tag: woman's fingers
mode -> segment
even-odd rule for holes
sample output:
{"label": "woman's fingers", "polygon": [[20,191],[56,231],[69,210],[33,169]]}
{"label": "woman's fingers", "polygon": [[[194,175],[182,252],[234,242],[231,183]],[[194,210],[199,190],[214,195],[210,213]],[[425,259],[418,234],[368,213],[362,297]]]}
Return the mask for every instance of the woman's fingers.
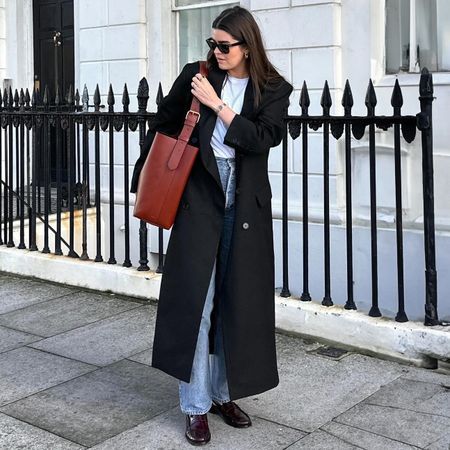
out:
{"label": "woman's fingers", "polygon": [[199,101],[207,106],[212,104],[217,101],[217,95],[214,89],[210,83],[207,78],[203,77],[199,72],[192,78],[191,85],[192,89],[191,90],[192,94],[199,99]]}
{"label": "woman's fingers", "polygon": [[200,95],[207,96],[210,94],[209,87],[210,86],[209,81],[200,74],[196,74],[192,79],[191,85],[193,89],[196,93]]}

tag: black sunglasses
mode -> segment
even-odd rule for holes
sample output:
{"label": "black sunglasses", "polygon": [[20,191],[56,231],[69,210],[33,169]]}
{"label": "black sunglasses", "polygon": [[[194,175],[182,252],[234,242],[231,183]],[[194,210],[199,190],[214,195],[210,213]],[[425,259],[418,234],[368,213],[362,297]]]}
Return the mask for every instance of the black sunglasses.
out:
{"label": "black sunglasses", "polygon": [[230,46],[231,47],[239,45],[244,44],[244,41],[239,41],[235,43],[217,43],[214,39],[210,38],[206,39],[206,41],[210,49],[214,51],[216,47],[218,48],[221,53],[228,54],[230,50]]}

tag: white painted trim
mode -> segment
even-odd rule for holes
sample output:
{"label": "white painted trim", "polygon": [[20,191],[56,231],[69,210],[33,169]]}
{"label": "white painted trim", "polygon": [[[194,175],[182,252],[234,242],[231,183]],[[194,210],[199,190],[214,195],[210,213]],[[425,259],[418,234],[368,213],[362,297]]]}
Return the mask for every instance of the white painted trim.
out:
{"label": "white painted trim", "polygon": [[80,35],[79,37],[80,25],[79,0],[73,0],[73,11],[74,25],[73,23],[74,31],[74,80],[73,93],[75,94],[77,88],[80,88],[79,84],[80,82]]}
{"label": "white painted trim", "polygon": [[[399,323],[387,318],[373,318],[360,311],[346,310],[340,306],[325,307],[315,302],[305,302],[292,298],[283,298],[276,294],[274,298],[276,311],[276,327],[281,331],[298,334],[322,341],[327,341],[362,352],[394,359],[426,367],[432,366],[436,359],[444,360],[450,357],[450,327],[427,327],[418,322]],[[18,274],[79,287],[86,288],[146,299],[158,299],[162,275],[151,271],[139,272],[134,268],[125,268],[118,265],[114,266],[105,263],[98,263],[26,250],[19,250],[15,248],[0,247],[0,271]]]}
{"label": "white painted trim", "polygon": [[[390,74],[386,73],[386,43],[385,32],[386,28],[385,13],[386,6],[384,1],[372,0],[378,8],[379,21],[374,24],[372,32],[372,40],[378,40],[382,42],[381,51],[372,51],[371,57],[373,61],[377,61],[382,63],[382,71],[378,70],[372,70],[371,74],[374,81],[374,86],[385,87],[393,87],[397,78],[401,86],[419,86],[420,78],[420,73],[415,69],[408,72],[400,72],[396,74]],[[434,86],[441,85],[450,85],[450,71],[442,71],[438,72],[432,72]],[[414,66],[411,61],[417,57],[417,52],[414,44],[413,54],[411,52],[410,64]],[[413,34],[415,39],[415,35],[411,31],[413,26],[411,21],[410,28],[410,41]],[[414,23],[415,21],[415,10],[414,12]],[[414,7],[415,9],[415,0],[414,1]]]}
{"label": "white painted trim", "polygon": [[[387,74],[382,77],[374,82],[374,86],[379,87],[393,87],[397,78],[401,87],[408,86],[419,86],[420,80],[420,73],[400,73],[398,74]],[[441,85],[446,86],[450,85],[450,72],[432,72],[433,80],[433,85],[436,86]]]}
{"label": "white painted trim", "polygon": [[212,1],[206,2],[204,2],[192,5],[182,6],[178,6],[178,7],[173,4],[176,2],[173,2],[172,10],[175,11],[189,10],[217,6],[222,6],[234,3],[239,0],[217,0],[217,1],[210,2]]}

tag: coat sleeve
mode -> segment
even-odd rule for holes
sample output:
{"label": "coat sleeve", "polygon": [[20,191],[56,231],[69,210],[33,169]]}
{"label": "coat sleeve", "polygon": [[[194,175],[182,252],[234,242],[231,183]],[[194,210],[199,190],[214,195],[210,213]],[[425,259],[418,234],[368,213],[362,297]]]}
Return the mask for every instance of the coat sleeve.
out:
{"label": "coat sleeve", "polygon": [[186,112],[188,108],[188,103],[192,100],[192,95],[190,91],[190,81],[192,77],[196,72],[195,63],[188,63],[183,68],[181,72],[174,82],[168,94],[162,100],[155,115],[153,120],[150,125],[143,144],[140,155],[136,162],[134,167],[130,189],[130,193],[136,193],[140,173],[146,159],[155,135],[157,131],[162,132],[165,134],[174,136],[178,134],[183,123]]}
{"label": "coat sleeve", "polygon": [[234,148],[239,152],[245,154],[267,153],[273,147],[278,146],[282,139],[284,128],[284,123],[283,119],[285,111],[289,104],[289,97],[293,89],[292,85],[285,81],[269,94],[267,94],[269,98],[262,104],[261,108],[258,112],[255,119],[249,119],[238,114],[236,114],[229,126],[226,134],[224,138],[224,143]]}

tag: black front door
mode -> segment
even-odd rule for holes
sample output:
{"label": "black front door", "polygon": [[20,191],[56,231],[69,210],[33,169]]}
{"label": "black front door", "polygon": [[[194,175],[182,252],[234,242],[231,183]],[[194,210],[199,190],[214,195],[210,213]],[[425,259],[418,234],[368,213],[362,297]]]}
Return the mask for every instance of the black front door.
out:
{"label": "black front door", "polygon": [[[61,103],[63,104],[70,85],[74,86],[74,53],[73,0],[33,0],[34,31],[34,84],[40,91],[42,96],[47,85],[50,96],[50,105],[54,104],[56,86],[59,86]],[[61,148],[56,148],[56,136],[55,129],[51,128],[51,133],[49,159],[50,171],[50,182],[56,182],[56,152],[61,152],[62,160],[61,174],[63,181],[67,181],[67,161],[65,149],[66,140],[63,134],[61,142]],[[47,159],[42,156],[48,141],[40,132],[37,143],[38,177],[37,181],[40,185],[44,179],[44,161]]]}

